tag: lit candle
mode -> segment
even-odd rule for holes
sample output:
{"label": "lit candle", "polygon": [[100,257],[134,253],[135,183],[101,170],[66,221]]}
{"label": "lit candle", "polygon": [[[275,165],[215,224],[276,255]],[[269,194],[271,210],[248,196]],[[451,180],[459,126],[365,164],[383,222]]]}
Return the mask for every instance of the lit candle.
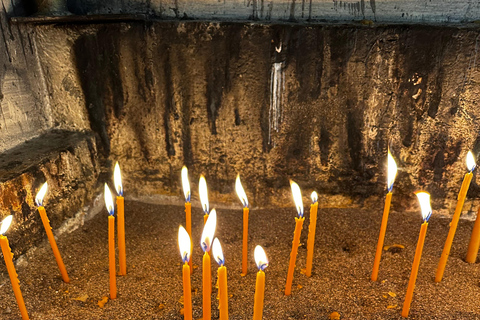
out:
{"label": "lit candle", "polygon": [[108,234],[109,256],[109,267],[110,289],[110,299],[116,299],[116,276],[115,253],[115,241],[114,236],[115,228],[114,207],[112,195],[109,188],[105,182],[104,194],[105,202],[107,210],[109,215],[108,220]]}
{"label": "lit candle", "polygon": [[386,197],[381,225],[379,237],[378,241],[377,246],[371,279],[372,281],[376,281],[378,277],[379,266],[383,249],[384,240],[386,231],[391,202],[392,196],[392,190],[394,182],[397,172],[397,166],[395,161],[393,157],[390,152],[390,149],[388,149],[388,155],[387,159],[388,165],[388,177],[387,181],[388,191]]}
{"label": "lit candle", "polygon": [[12,215],[8,215],[1,223],[0,228],[0,244],[9,276],[16,300],[20,310],[21,315],[23,320],[28,320],[29,318],[20,288],[18,277],[13,262],[13,254],[11,251],[7,237],[3,235],[8,229],[12,221],[13,217]]}
{"label": "lit candle", "polygon": [[190,259],[191,249],[191,240],[189,235],[187,231],[180,225],[178,236],[178,240],[180,251],[183,263],[184,263],[182,272],[183,278],[183,290],[184,312],[184,320],[192,320],[192,303],[191,288],[190,267],[188,263]]}
{"label": "lit candle", "polygon": [[445,245],[440,259],[435,278],[435,282],[439,282],[442,280],[447,261],[452,244],[458,224],[459,220],[463,207],[466,196],[473,176],[473,171],[475,168],[475,160],[473,155],[471,151],[469,151],[466,158],[467,167],[469,171],[465,176],[459,193],[456,208],[450,224],[450,228],[447,237]]}
{"label": "lit candle", "polygon": [[293,280],[293,276],[295,267],[296,259],[298,248],[300,241],[301,232],[304,220],[303,214],[304,214],[303,202],[300,187],[294,182],[290,180],[291,188],[292,192],[297,211],[299,218],[295,217],[296,224],[294,234],[294,238],[292,244],[292,248],[291,252],[286,284],[285,291],[285,295],[291,295],[291,288]]}
{"label": "lit candle", "polygon": [[204,224],[206,224],[207,218],[208,220],[209,210],[209,204],[207,186],[205,177],[202,175],[200,176],[199,185],[199,194],[202,208],[204,212]]}
{"label": "lit candle", "polygon": [[37,194],[35,199],[36,205],[37,203],[39,213],[43,224],[55,258],[63,280],[65,283],[69,283],[69,278],[64,264],[60,253],[56,243],[48,217],[47,217],[45,208],[43,206],[43,200],[48,188],[47,182],[45,182]]}
{"label": "lit candle", "polygon": [[215,208],[213,209],[208,216],[208,219],[204,226],[201,239],[201,246],[204,253],[202,267],[203,294],[203,320],[211,320],[211,291],[212,293],[211,284],[211,261],[209,252],[211,248],[212,240],[214,237],[217,217]]}
{"label": "lit candle", "polygon": [[227,277],[227,270],[224,264],[225,261],[221,245],[218,239],[215,238],[212,245],[212,249],[214,258],[219,265],[217,272],[218,281],[219,301],[219,320],[228,320],[228,300]]}
{"label": "lit candle", "polygon": [[480,245],[480,208],[479,208],[477,213],[477,217],[473,228],[469,244],[467,252],[466,261],[466,262],[471,263],[475,263],[476,261]]}
{"label": "lit candle", "polygon": [[120,168],[118,162],[116,162],[114,172],[114,182],[117,194],[116,200],[117,208],[117,227],[118,245],[119,255],[120,275],[127,275],[126,258],[125,231],[124,214],[124,205],[123,188]]}
{"label": "lit candle", "polygon": [[416,194],[420,204],[423,220],[424,222],[421,227],[416,249],[410,277],[407,290],[402,312],[402,317],[408,317],[409,312],[415,286],[417,276],[424,243],[428,225],[428,219],[430,218],[432,211],[430,203],[430,194],[422,191],[423,192],[416,192]]}
{"label": "lit candle", "polygon": [[243,236],[242,259],[242,271],[241,275],[244,276],[247,274],[248,264],[247,265],[248,253],[248,223],[249,213],[248,200],[245,192],[241,183],[239,173],[236,178],[235,189],[237,194],[239,198],[243,205]]}
{"label": "lit candle", "polygon": [[259,270],[257,274],[256,280],[256,284],[254,300],[254,307],[253,320],[262,320],[263,312],[264,301],[265,283],[265,275],[264,271],[269,263],[264,250],[261,246],[257,245],[254,252],[255,261]]}
{"label": "lit candle", "polygon": [[311,195],[312,202],[310,210],[310,220],[308,237],[307,242],[307,253],[306,276],[309,277],[311,276],[313,261],[314,246],[317,216],[318,206],[318,195],[314,190]]}
{"label": "lit candle", "polygon": [[[185,203],[186,225],[186,230],[191,240],[192,237],[191,228],[191,204],[190,200],[191,196],[190,186],[188,176],[188,170],[186,166],[183,166],[182,171],[181,169],[182,182],[183,190],[185,198]],[[190,271],[192,271],[192,260],[190,257],[189,261]],[[191,253],[193,250],[193,241],[191,244]]]}

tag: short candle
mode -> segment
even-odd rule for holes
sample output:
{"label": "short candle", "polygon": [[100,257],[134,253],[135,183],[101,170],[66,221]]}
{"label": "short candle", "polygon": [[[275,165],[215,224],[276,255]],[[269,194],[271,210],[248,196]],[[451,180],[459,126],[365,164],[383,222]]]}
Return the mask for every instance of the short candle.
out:
{"label": "short candle", "polygon": [[212,241],[214,237],[216,226],[217,214],[214,208],[210,213],[207,221],[204,226],[203,230],[200,244],[202,249],[204,253],[202,264],[202,273],[203,305],[203,320],[211,320],[211,291],[212,293],[211,284],[211,261],[209,252],[210,252]]}
{"label": "short candle", "polygon": [[228,320],[228,299],[227,276],[227,270],[225,266],[225,260],[220,242],[216,237],[213,242],[212,247],[213,256],[216,261],[219,265],[217,272],[218,281],[219,303],[219,320]]}
{"label": "short candle", "polygon": [[184,314],[184,320],[192,320],[192,307],[191,284],[191,272],[190,267],[188,263],[190,258],[191,250],[191,239],[188,233],[183,226],[180,226],[178,236],[178,240],[180,251],[181,257],[184,264],[182,269],[183,287]]}
{"label": "short candle", "polygon": [[112,195],[109,188],[107,184],[105,183],[104,193],[105,203],[109,215],[108,218],[108,236],[109,258],[109,269],[110,291],[110,298],[115,300],[117,295],[116,280],[116,275],[115,252],[115,225],[114,208]]}
{"label": "short candle", "polygon": [[269,263],[264,250],[261,246],[257,245],[254,252],[255,261],[259,271],[257,272],[255,292],[254,301],[254,307],[253,320],[262,320],[263,314],[264,299],[265,287],[265,275],[264,271],[267,267]]}
{"label": "short candle", "polygon": [[307,258],[306,271],[305,273],[307,277],[310,277],[312,272],[313,260],[314,249],[315,237],[317,218],[318,206],[318,195],[314,190],[311,195],[312,202],[310,212],[310,218],[309,231],[307,241]]}

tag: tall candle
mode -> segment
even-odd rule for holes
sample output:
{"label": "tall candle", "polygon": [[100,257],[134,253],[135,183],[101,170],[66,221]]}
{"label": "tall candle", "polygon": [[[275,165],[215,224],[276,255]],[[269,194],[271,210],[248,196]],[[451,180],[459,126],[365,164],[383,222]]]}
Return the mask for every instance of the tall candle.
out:
{"label": "tall candle", "polygon": [[183,263],[184,263],[182,271],[183,281],[183,290],[184,312],[184,320],[192,320],[192,308],[191,285],[191,271],[190,267],[188,263],[191,253],[191,239],[186,230],[180,225],[178,236],[178,241],[181,255]]}
{"label": "tall candle", "polygon": [[[183,166],[181,173],[182,179],[182,185],[185,198],[185,208],[186,226],[186,230],[190,238],[191,240],[192,238],[191,225],[191,202],[190,204],[191,195],[190,186],[188,176],[188,170],[186,166]],[[192,266],[192,259],[190,258],[189,260],[190,272],[193,271]],[[193,242],[191,242],[191,247],[190,252],[194,251],[193,250]]]}
{"label": "tall candle", "polygon": [[477,213],[477,217],[473,228],[469,244],[467,252],[466,261],[466,262],[471,263],[475,263],[476,261],[480,245],[480,208],[479,208]]}
{"label": "tall candle", "polygon": [[257,265],[259,271],[257,272],[255,293],[254,300],[254,307],[253,320],[262,320],[263,314],[264,299],[265,287],[265,275],[264,271],[269,263],[264,250],[261,246],[257,245],[254,252],[255,261]]}
{"label": "tall candle", "polygon": [[126,256],[125,231],[124,212],[124,206],[123,187],[120,168],[118,162],[115,164],[114,175],[114,181],[117,194],[116,200],[117,208],[117,219],[118,217],[117,225],[118,245],[119,255],[120,275],[127,275]]}
{"label": "tall candle", "polygon": [[49,220],[47,216],[45,208],[43,206],[43,200],[48,188],[47,182],[45,182],[36,196],[35,201],[38,207],[38,210],[45,230],[55,258],[63,280],[66,284],[70,282],[69,277],[62,258],[56,243]]}
{"label": "tall candle", "polygon": [[303,202],[301,192],[299,186],[295,182],[291,181],[290,182],[293,196],[299,217],[295,219],[296,223],[293,242],[292,243],[292,249],[291,251],[285,291],[285,295],[290,295],[294,272],[298,248],[300,241],[301,232],[304,220],[303,213],[304,213]]}
{"label": "tall candle", "polygon": [[204,226],[201,239],[201,246],[204,253],[202,264],[202,273],[203,305],[203,320],[211,320],[211,291],[212,293],[211,284],[211,261],[209,252],[210,252],[212,241],[214,237],[217,217],[215,208],[210,213],[207,221]]}
{"label": "tall candle", "polygon": [[209,212],[209,204],[207,186],[205,177],[201,174],[199,181],[199,194],[202,208],[204,212],[204,226],[206,223],[208,218]]}
{"label": "tall candle", "polygon": [[317,219],[318,203],[318,195],[314,190],[311,195],[312,202],[310,210],[310,218],[309,231],[307,241],[307,253],[306,276],[310,277],[312,272],[313,258],[314,251],[315,235]]}
{"label": "tall candle", "polygon": [[217,272],[218,281],[219,301],[219,320],[228,320],[228,300],[227,277],[227,270],[225,266],[225,261],[221,245],[218,239],[216,237],[213,242],[212,249],[214,258],[219,265]]}
{"label": "tall candle", "polygon": [[2,222],[0,226],[0,244],[11,283],[18,306],[23,320],[28,320],[29,318],[25,305],[23,297],[21,292],[18,278],[13,261],[13,254],[11,251],[7,237],[3,235],[8,229],[11,223],[13,216],[9,215]]}
{"label": "tall candle", "polygon": [[432,212],[430,204],[430,195],[426,192],[417,192],[416,194],[420,203],[423,219],[424,222],[421,227],[416,249],[409,282],[405,299],[401,315],[404,317],[408,317],[409,312],[414,290],[419,268],[420,261],[423,249],[426,234],[428,225],[428,220]]}
{"label": "tall candle", "polygon": [[109,258],[109,270],[110,292],[110,299],[116,299],[117,294],[116,281],[116,276],[115,253],[115,227],[114,208],[112,195],[109,188],[105,182],[104,194],[105,202],[109,216],[108,217],[108,236]]}
{"label": "tall candle", "polygon": [[236,180],[235,186],[236,192],[243,206],[243,232],[242,255],[242,271],[241,275],[244,276],[247,274],[248,266],[248,225],[249,213],[248,200],[245,192],[243,187],[241,183],[239,174],[238,173]]}
{"label": "tall candle", "polygon": [[468,168],[470,172],[465,175],[458,197],[456,208],[450,224],[450,228],[447,237],[437,269],[435,278],[435,282],[439,282],[442,280],[444,272],[450,251],[456,231],[465,200],[473,175],[473,171],[475,167],[475,160],[471,151],[469,151],[466,159]]}

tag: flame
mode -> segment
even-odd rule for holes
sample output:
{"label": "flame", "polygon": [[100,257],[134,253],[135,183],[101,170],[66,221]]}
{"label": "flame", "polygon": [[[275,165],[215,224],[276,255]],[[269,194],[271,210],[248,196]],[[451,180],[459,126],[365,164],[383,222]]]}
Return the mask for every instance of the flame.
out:
{"label": "flame", "polygon": [[258,269],[263,271],[267,267],[269,263],[264,250],[260,245],[257,245],[255,248],[254,253],[255,261],[257,265]]}
{"label": "flame", "polygon": [[387,155],[388,161],[387,159],[388,167],[388,173],[387,184],[389,192],[392,190],[393,184],[394,183],[397,172],[397,166],[395,161],[391,153],[389,147],[388,150],[388,157]]}
{"label": "flame", "polygon": [[191,253],[191,241],[190,237],[188,233],[183,226],[180,226],[179,229],[178,236],[178,240],[180,251],[181,256],[184,263],[189,262]]}
{"label": "flame", "polygon": [[315,192],[317,191],[313,191],[311,194],[311,199],[313,203],[316,203],[318,200],[318,194]]}
{"label": "flame", "polygon": [[0,235],[4,235],[5,233],[9,228],[11,224],[13,217],[14,216],[10,215],[3,219],[2,223],[1,221],[0,230]]}
{"label": "flame", "polygon": [[467,167],[470,172],[471,172],[475,169],[476,163],[475,159],[472,152],[470,150],[467,154],[466,161]]}
{"label": "flame", "polygon": [[117,194],[121,196],[123,196],[123,189],[121,173],[120,168],[118,162],[116,162],[114,170],[114,182]]}
{"label": "flame", "polygon": [[426,223],[430,217],[432,213],[432,210],[430,202],[430,194],[424,191],[420,191],[415,193],[419,201],[422,213],[422,215],[423,219]]}
{"label": "flame", "polygon": [[203,230],[201,238],[201,246],[204,252],[206,252],[210,251],[212,240],[214,237],[216,227],[216,223],[217,217],[215,208],[214,210],[213,208],[209,215],[206,223]]}
{"label": "flame", "polygon": [[38,192],[36,196],[35,201],[38,207],[43,205],[43,200],[48,188],[48,184],[46,181],[42,186]]}
{"label": "flame", "polygon": [[105,204],[109,215],[113,215],[114,213],[114,207],[112,195],[109,188],[107,184],[105,182],[104,194]]}
{"label": "flame", "polygon": [[183,166],[181,171],[182,181],[183,190],[186,202],[190,202],[191,193],[190,189],[190,185],[188,177],[188,170],[186,166]]}
{"label": "flame", "polygon": [[290,182],[292,193],[299,217],[302,218],[304,213],[304,210],[302,196],[300,188],[297,183],[293,182],[295,181],[290,180]]}
{"label": "flame", "polygon": [[218,239],[219,238],[215,238],[212,245],[212,250],[213,256],[217,263],[221,266],[223,266],[225,263],[222,247]]}
{"label": "flame", "polygon": [[235,189],[238,196],[244,207],[248,207],[248,200],[245,192],[243,187],[241,183],[240,176],[238,173],[237,176],[235,185]]}
{"label": "flame", "polygon": [[199,192],[202,208],[206,215],[209,211],[209,206],[208,195],[207,186],[205,178],[202,174],[200,177],[199,184]]}

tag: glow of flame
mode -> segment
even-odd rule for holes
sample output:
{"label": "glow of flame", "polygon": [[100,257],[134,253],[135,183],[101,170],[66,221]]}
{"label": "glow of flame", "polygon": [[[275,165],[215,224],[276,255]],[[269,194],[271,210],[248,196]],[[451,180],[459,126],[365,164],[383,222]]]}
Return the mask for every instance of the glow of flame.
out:
{"label": "glow of flame", "polygon": [[185,198],[186,203],[190,202],[191,195],[189,179],[188,178],[188,170],[186,166],[183,166],[181,171],[182,181],[182,185]]}
{"label": "glow of flame", "polygon": [[191,241],[190,237],[188,233],[183,226],[180,226],[179,229],[178,236],[178,240],[180,252],[182,259],[183,262],[189,262],[191,253]]}
{"label": "glow of flame", "polygon": [[475,159],[472,152],[470,150],[467,154],[466,160],[466,164],[469,171],[471,172],[475,169],[476,163]]}
{"label": "glow of flame", "polygon": [[235,189],[238,196],[244,207],[248,207],[248,200],[245,192],[243,187],[241,183],[240,176],[238,173],[237,176],[235,185]]}
{"label": "glow of flame", "polygon": [[255,247],[254,254],[255,261],[259,270],[265,270],[269,263],[265,252],[263,248],[259,245],[258,245]]}
{"label": "glow of flame", "polygon": [[311,193],[311,197],[312,203],[316,203],[318,200],[318,193],[317,195],[316,191],[314,191]]}
{"label": "glow of flame", "polygon": [[302,218],[304,213],[304,210],[302,196],[300,188],[297,183],[293,182],[295,181],[290,180],[290,182],[292,193],[299,217]]}
{"label": "glow of flame", "polygon": [[121,196],[123,196],[123,189],[121,173],[120,168],[118,162],[116,162],[114,170],[114,182],[117,194]]}
{"label": "glow of flame", "polygon": [[432,210],[430,202],[430,194],[424,191],[420,191],[415,193],[419,201],[421,209],[422,215],[424,221],[427,222],[430,217],[432,213]]}
{"label": "glow of flame", "polygon": [[38,207],[43,205],[43,200],[46,193],[48,189],[48,184],[46,181],[42,186],[40,190],[38,192],[36,196],[35,201]]}
{"label": "glow of flame", "polygon": [[105,182],[104,194],[105,204],[109,215],[113,215],[114,213],[114,205],[112,195],[109,188],[107,184]]}
{"label": "glow of flame", "polygon": [[11,224],[13,217],[14,216],[10,215],[3,219],[2,223],[1,221],[0,230],[0,235],[4,235],[5,233],[9,228]]}
{"label": "glow of flame", "polygon": [[221,266],[225,265],[225,261],[222,248],[218,238],[215,238],[212,245],[212,250],[213,256],[217,263]]}
{"label": "glow of flame", "polygon": [[215,233],[217,216],[215,208],[214,210],[213,208],[209,215],[204,227],[201,238],[201,246],[204,252],[206,252],[210,251],[211,246],[213,238]]}
{"label": "glow of flame", "polygon": [[204,176],[202,175],[200,176],[199,185],[199,192],[202,208],[205,214],[208,214],[209,210],[209,204],[208,197],[207,184]]}
{"label": "glow of flame", "polygon": [[387,184],[389,192],[391,191],[394,183],[397,172],[397,166],[395,161],[390,151],[390,149],[388,149],[387,164],[388,162],[388,173]]}

